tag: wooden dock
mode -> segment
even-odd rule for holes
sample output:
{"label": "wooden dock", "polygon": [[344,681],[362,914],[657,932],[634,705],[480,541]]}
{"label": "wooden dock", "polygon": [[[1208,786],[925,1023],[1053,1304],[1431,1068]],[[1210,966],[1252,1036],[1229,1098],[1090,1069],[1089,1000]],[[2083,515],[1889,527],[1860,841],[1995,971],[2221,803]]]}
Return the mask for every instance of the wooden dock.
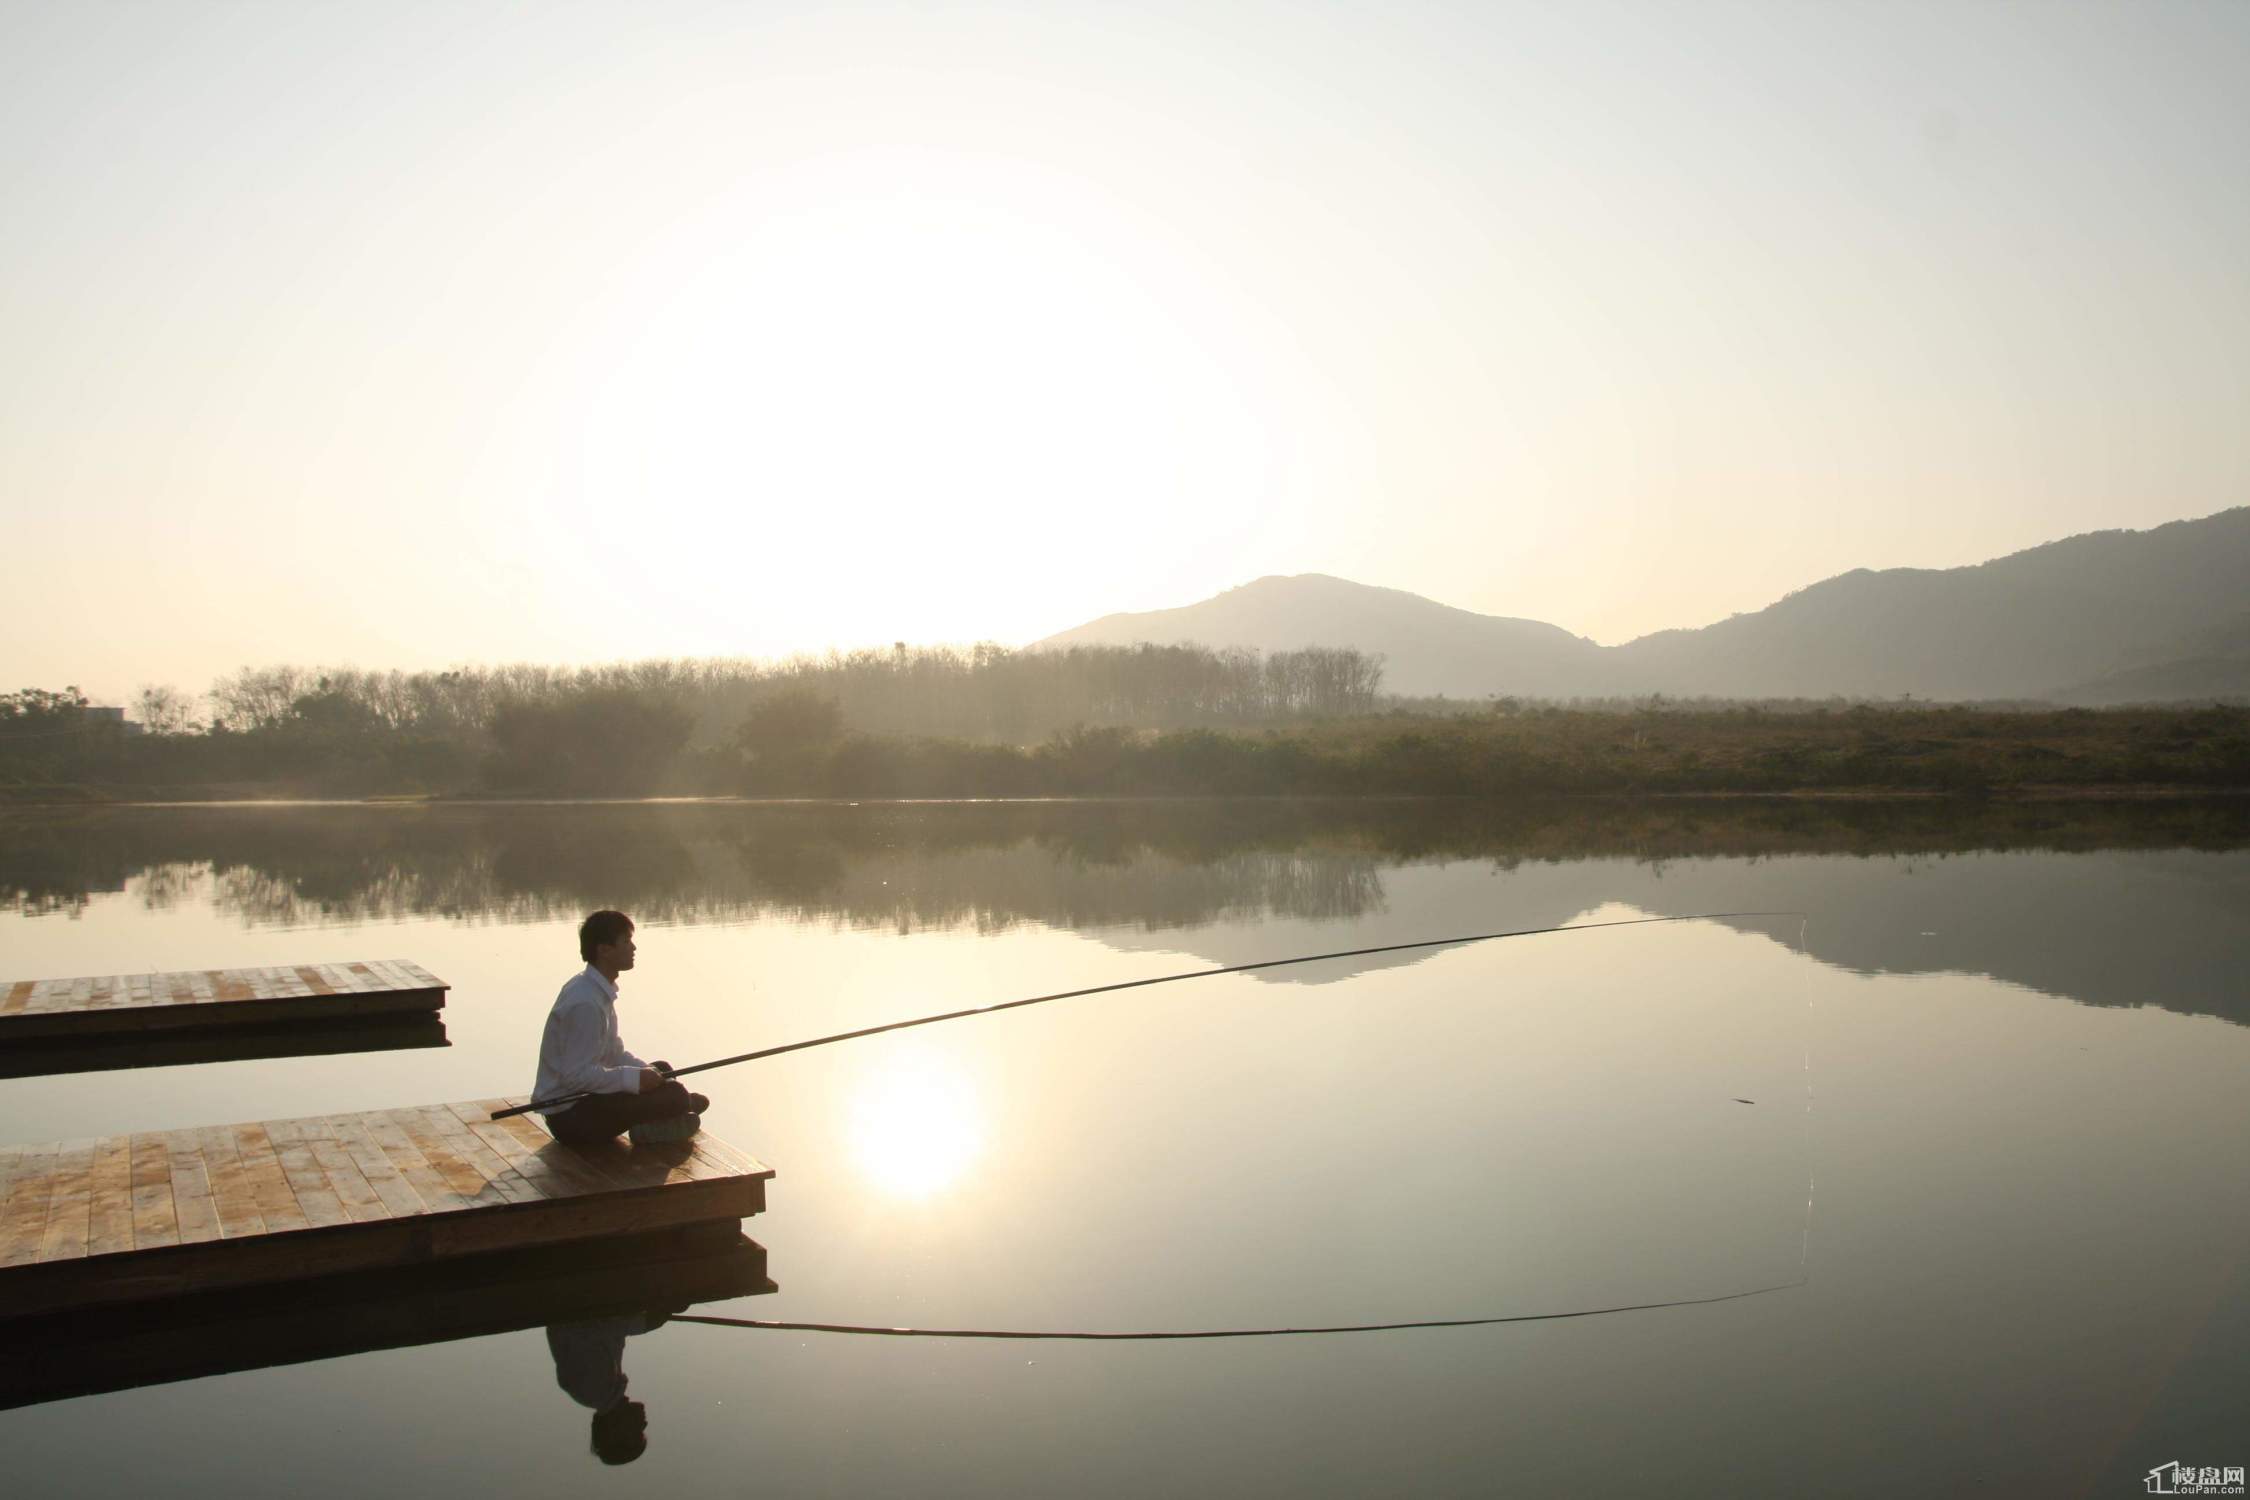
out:
{"label": "wooden dock", "polygon": [[386,1267],[745,1217],[762,1211],[770,1168],[706,1134],[670,1146],[575,1148],[554,1141],[534,1115],[491,1122],[490,1111],[526,1101],[512,1098],[0,1148],[0,1319]]}
{"label": "wooden dock", "polygon": [[418,965],[401,959],[344,963],[14,981],[0,988],[0,1042],[211,1027],[247,1023],[268,1024],[428,1012],[442,1008],[449,985]]}
{"label": "wooden dock", "polygon": [[765,1250],[730,1222],[380,1271],[12,1320],[0,1329],[38,1357],[0,1361],[0,1409],[236,1372],[623,1315],[677,1312],[691,1305],[773,1293]]}

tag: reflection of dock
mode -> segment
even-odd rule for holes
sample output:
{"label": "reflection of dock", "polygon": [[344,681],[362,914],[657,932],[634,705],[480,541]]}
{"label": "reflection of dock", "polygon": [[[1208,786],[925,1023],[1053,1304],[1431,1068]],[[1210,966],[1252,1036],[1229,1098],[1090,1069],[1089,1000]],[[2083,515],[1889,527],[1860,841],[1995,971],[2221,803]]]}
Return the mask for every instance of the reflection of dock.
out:
{"label": "reflection of dock", "polygon": [[494,1123],[489,1111],[518,1101],[477,1102],[0,1148],[0,1318],[372,1269],[740,1218],[762,1211],[769,1168],[705,1134],[671,1146],[634,1147],[621,1141],[590,1150],[560,1145],[529,1115]]}
{"label": "reflection of dock", "polygon": [[0,1049],[0,1079],[95,1071],[335,1054],[448,1047],[445,1023],[432,1011],[389,1016],[319,1022],[237,1025],[207,1029],[12,1040]]}
{"label": "reflection of dock", "polygon": [[430,1012],[443,1008],[447,984],[414,963],[392,960],[347,963],[15,981],[0,988],[0,1041],[114,1035],[244,1024],[319,1021]]}
{"label": "reflection of dock", "polygon": [[78,1311],[0,1324],[0,1337],[37,1356],[0,1361],[0,1409],[111,1391],[365,1352],[491,1335],[555,1323],[643,1312],[668,1312],[693,1304],[773,1292],[765,1250],[727,1223],[301,1282],[294,1285],[188,1296],[161,1303]]}

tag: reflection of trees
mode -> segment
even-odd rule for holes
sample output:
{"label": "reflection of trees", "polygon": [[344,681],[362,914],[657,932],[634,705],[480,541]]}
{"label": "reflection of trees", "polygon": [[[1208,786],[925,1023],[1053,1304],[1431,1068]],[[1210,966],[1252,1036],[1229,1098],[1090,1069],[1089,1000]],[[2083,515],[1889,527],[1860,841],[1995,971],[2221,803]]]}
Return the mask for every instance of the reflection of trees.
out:
{"label": "reflection of trees", "polygon": [[853,926],[890,926],[901,932],[959,927],[992,933],[1025,921],[1076,929],[1132,925],[1147,929],[1173,929],[1277,915],[1332,918],[1358,916],[1381,905],[1383,888],[1376,860],[1365,853],[1246,851],[1196,863],[1154,851],[1126,862],[1087,862],[1033,843],[1003,848],[903,854],[879,851],[853,861],[813,900],[773,900],[765,909]]}
{"label": "reflection of trees", "polygon": [[[2125,805],[1752,802],[1502,806],[1432,801],[1326,803],[1252,801],[1004,804],[609,804],[145,808],[0,814],[0,899],[21,915],[81,909],[94,893],[125,891],[153,909],[206,900],[250,925],[355,924],[420,917],[506,922],[552,921],[606,904],[655,922],[787,920],[876,929],[1001,931],[1021,922],[1110,933],[1112,941],[1139,947],[1129,932],[1207,931],[1185,946],[1218,963],[1257,958],[1255,925],[1271,917],[1352,922],[1379,941],[1563,920],[1608,900],[1672,911],[1754,906],[1820,911],[1813,956],[1856,968],[1982,972],[2100,1003],[2149,1003],[2237,1018],[2239,918],[2225,915],[2233,878],[2197,855],[2179,884],[2156,877],[2163,855],[2132,854],[2135,877],[2120,881],[2109,863],[1945,859],[1948,854],[2250,849],[2250,805],[2176,802]],[[1454,883],[1420,887],[1411,909],[1388,910],[1403,867],[1467,860],[1512,870],[1504,921],[1486,895]],[[1927,854],[1946,879],[1901,880]]]}
{"label": "reflection of trees", "polygon": [[211,872],[207,864],[200,862],[166,862],[144,868],[130,886],[143,908],[154,911],[170,910],[189,902],[204,899],[204,888]]}
{"label": "reflection of trees", "polygon": [[1807,854],[1887,855],[2002,850],[2225,848],[2250,846],[2250,808],[2239,803],[1997,804],[1973,808],[1918,801],[1805,802],[1740,800],[1499,805],[1432,800],[939,804],[505,804],[171,807],[0,813],[0,902],[22,914],[71,909],[132,879],[144,904],[168,907],[209,883],[215,904],[251,923],[360,922],[420,915],[532,922],[613,904],[658,921],[741,920],[771,913],[858,926],[1002,928],[1025,919],[1059,926],[1172,928],[1269,915],[1324,919],[1362,915],[1381,906],[1385,866],[1436,859],[1486,858],[1498,867],[1620,855],[1654,867],[1669,859]]}

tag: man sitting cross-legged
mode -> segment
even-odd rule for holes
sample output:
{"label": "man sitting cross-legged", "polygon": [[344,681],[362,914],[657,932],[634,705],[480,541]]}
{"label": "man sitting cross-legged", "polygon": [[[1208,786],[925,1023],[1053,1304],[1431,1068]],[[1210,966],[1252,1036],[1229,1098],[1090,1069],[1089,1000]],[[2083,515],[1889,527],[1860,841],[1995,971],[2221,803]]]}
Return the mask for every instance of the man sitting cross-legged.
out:
{"label": "man sitting cross-legged", "polygon": [[668,1062],[646,1063],[622,1046],[615,1011],[619,974],[635,966],[634,924],[622,911],[602,910],[587,916],[579,931],[580,951],[588,966],[563,986],[547,1018],[540,1053],[534,1100],[591,1092],[591,1097],[543,1111],[554,1137],[570,1144],[596,1144],[629,1129],[636,1143],[682,1140],[696,1133],[709,1099],[666,1077]]}

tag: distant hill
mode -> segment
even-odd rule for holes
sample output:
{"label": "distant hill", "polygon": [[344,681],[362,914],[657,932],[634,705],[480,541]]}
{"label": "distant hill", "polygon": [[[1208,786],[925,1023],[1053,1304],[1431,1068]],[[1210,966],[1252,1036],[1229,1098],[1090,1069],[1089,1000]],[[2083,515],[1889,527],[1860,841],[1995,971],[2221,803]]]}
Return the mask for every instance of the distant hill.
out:
{"label": "distant hill", "polygon": [[2058,541],[1974,566],[1944,570],[1858,570],[1813,585],[1762,610],[1694,631],[1667,631],[1624,644],[1611,655],[1624,691],[1736,696],[1900,695],[1946,700],[2045,697],[2125,668],[2150,664],[2151,653],[2241,613],[2250,592],[2250,507],[2174,524],[2144,532],[2108,531]]}
{"label": "distant hill", "polygon": [[2250,701],[2250,610],[2214,626],[2200,629],[2135,653],[2139,661],[2088,681],[2070,684],[2051,695],[2059,702],[2085,706],[2218,699]]}
{"label": "distant hill", "polygon": [[1500,691],[1542,696],[1569,696],[1589,691],[1583,684],[1601,669],[1602,646],[1542,622],[1485,615],[1448,606],[1405,591],[1364,585],[1322,574],[1264,577],[1190,606],[1149,612],[1112,614],[1040,641],[1039,646],[1200,643],[1216,646],[1248,645],[1269,653],[1315,645],[1350,646],[1385,657],[1384,691],[1416,695],[1480,695]]}
{"label": "distant hill", "polygon": [[1609,649],[1542,622],[1476,614],[1400,591],[1319,575],[1266,577],[1183,608],[1103,617],[1037,643],[1043,646],[1188,642],[1287,650],[1308,645],[1353,646],[1386,657],[1385,690],[1410,695],[1569,697],[1653,693],[1739,697],[1911,696],[1943,700],[2046,698],[2088,704],[2250,695],[2250,506],[2148,530],[2088,533],[1961,569],[1857,570],[1816,583],[1765,608],[1699,629],[1668,630]]}

